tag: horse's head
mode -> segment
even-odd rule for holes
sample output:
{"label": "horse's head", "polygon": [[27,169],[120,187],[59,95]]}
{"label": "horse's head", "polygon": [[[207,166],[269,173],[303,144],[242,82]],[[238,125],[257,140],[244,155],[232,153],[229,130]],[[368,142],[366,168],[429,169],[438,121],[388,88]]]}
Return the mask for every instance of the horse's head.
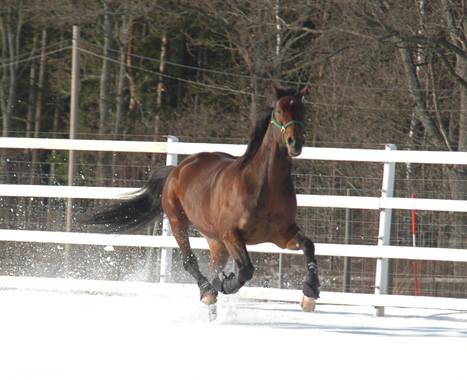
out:
{"label": "horse's head", "polygon": [[271,118],[271,124],[281,132],[280,143],[286,146],[290,157],[295,157],[301,154],[302,149],[305,142],[305,131],[304,116],[305,112],[304,108],[303,99],[309,92],[309,86],[303,87],[297,92],[281,89],[274,86],[276,94],[276,98]]}

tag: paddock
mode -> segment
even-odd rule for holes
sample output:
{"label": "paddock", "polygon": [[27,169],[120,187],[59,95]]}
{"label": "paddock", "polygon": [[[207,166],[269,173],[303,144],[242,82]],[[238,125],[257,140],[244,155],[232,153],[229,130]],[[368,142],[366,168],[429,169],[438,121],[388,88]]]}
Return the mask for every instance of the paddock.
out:
{"label": "paddock", "polygon": [[[44,251],[52,244],[84,246],[127,247],[131,246],[161,248],[159,282],[101,281],[0,275],[0,354],[2,359],[0,378],[28,380],[53,379],[198,379],[212,376],[230,379],[242,377],[269,379],[310,377],[337,379],[347,378],[374,379],[416,378],[425,380],[442,378],[465,379],[464,362],[467,333],[467,299],[442,296],[433,297],[387,294],[388,259],[429,260],[465,263],[465,249],[391,245],[391,209],[428,210],[448,212],[467,212],[467,202],[462,200],[397,198],[393,196],[395,162],[410,162],[465,165],[467,152],[421,152],[395,151],[388,146],[385,150],[306,148],[300,159],[379,162],[383,164],[381,197],[297,194],[299,207],[372,209],[380,213],[377,245],[316,243],[318,256],[373,258],[376,263],[373,293],[359,293],[322,291],[315,313],[303,313],[298,304],[302,290],[294,289],[245,287],[236,295],[219,297],[218,318],[210,323],[207,308],[199,302],[199,292],[195,285],[171,282],[171,249],[177,246],[165,223],[161,235],[123,235],[75,232],[61,226],[61,230],[13,228],[0,228],[0,242],[44,244]],[[165,143],[38,139],[0,138],[0,147],[11,149],[40,149],[129,151],[167,154],[167,164],[177,160],[177,154],[217,150],[241,154],[245,147],[210,144],[179,143],[171,139]],[[0,197],[115,199],[135,189],[99,187],[5,184],[0,186]],[[269,243],[249,247],[250,251],[287,255],[297,252],[279,250]],[[206,242],[201,237],[191,237],[193,249],[207,249]],[[18,245],[17,254],[26,257],[29,253]],[[279,274],[285,268],[279,264]]]}
{"label": "paddock", "polygon": [[220,297],[218,305],[218,320],[209,323],[206,307],[197,300],[198,289],[193,285],[168,284],[93,282],[53,279],[25,279],[9,283],[2,280],[0,289],[0,335],[2,339],[0,377],[11,379],[178,379],[182,378],[197,379],[213,377],[233,380],[239,376],[269,379],[313,377],[331,379],[353,378],[366,379],[416,378],[425,380],[443,378],[464,379],[467,311],[402,308],[386,308],[385,318],[375,318],[370,307],[318,304],[315,313],[303,313],[297,302],[261,301],[250,298],[254,289],[245,288],[236,295]]}

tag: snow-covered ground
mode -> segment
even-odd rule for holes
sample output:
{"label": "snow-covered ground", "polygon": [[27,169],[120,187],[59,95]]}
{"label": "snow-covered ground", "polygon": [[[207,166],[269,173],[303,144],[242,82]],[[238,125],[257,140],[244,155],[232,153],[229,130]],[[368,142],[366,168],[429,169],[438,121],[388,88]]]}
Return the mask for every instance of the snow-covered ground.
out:
{"label": "snow-covered ground", "polygon": [[318,305],[315,313],[307,314],[300,311],[298,304],[253,302],[234,297],[221,297],[218,304],[218,320],[209,323],[207,309],[197,301],[197,290],[193,288],[192,294],[178,293],[160,295],[150,294],[132,296],[15,290],[0,290],[0,380],[81,379],[227,379],[440,379],[467,379],[467,312],[406,309],[387,309],[385,318],[374,318],[369,308],[359,307]]}

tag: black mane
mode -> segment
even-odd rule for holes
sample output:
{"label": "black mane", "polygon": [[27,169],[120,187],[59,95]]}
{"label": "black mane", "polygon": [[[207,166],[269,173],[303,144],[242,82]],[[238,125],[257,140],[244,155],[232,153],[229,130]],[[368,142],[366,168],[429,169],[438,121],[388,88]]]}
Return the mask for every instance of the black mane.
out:
{"label": "black mane", "polygon": [[269,107],[262,112],[257,120],[255,125],[251,132],[250,137],[245,153],[240,158],[242,167],[246,164],[254,157],[262,143],[266,134],[271,118],[273,107]]}

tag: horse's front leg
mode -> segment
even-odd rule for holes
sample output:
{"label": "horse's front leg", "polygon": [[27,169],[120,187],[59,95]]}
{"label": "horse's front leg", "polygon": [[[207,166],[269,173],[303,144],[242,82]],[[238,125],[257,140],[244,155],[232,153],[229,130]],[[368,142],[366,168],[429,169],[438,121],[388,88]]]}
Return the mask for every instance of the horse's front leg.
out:
{"label": "horse's front leg", "polygon": [[207,305],[211,305],[216,303],[218,293],[209,281],[201,272],[198,265],[198,260],[191,249],[187,229],[188,229],[186,220],[175,217],[168,216],[171,224],[173,234],[179,246],[182,259],[183,268],[196,280],[200,291],[200,300]]}
{"label": "horse's front leg", "polygon": [[212,284],[216,290],[226,294],[236,293],[243,285],[253,277],[254,269],[244,243],[238,231],[236,230],[230,230],[223,237],[223,243],[229,254],[234,260],[238,269],[238,277],[233,273],[226,275],[222,273],[222,278],[216,277],[212,282]]}
{"label": "horse's front leg", "polygon": [[300,231],[298,231],[293,238],[286,243],[285,248],[295,250],[301,249],[304,253],[306,260],[307,273],[303,288],[303,298],[301,304],[303,310],[309,312],[314,310],[316,301],[319,297],[320,289],[319,291],[320,283],[318,273],[318,267],[315,255],[315,249],[313,241],[307,237]]}

